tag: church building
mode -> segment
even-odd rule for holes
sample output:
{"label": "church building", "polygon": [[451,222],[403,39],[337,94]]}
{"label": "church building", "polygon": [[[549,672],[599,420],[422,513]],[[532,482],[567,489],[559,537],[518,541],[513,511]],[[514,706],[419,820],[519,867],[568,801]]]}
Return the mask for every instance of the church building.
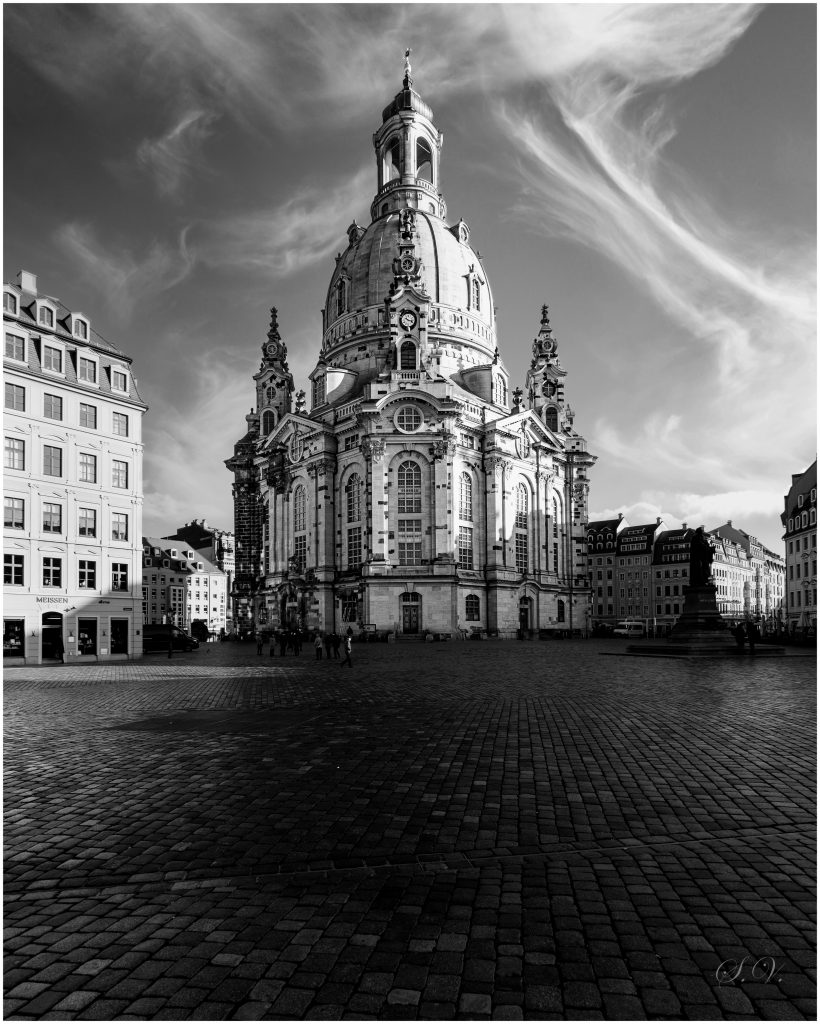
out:
{"label": "church building", "polygon": [[296,390],[274,308],[255,383],[255,401],[244,434],[226,465],[234,477],[236,560],[233,625],[242,632],[295,627],[320,631],[509,636],[588,627],[590,593],[586,569],[588,470],[596,461],[575,429],[547,307],[543,306],[523,389],[512,385],[499,348],[491,283],[464,221],[450,223],[441,189],[440,166],[443,136],[434,124],[432,110],[414,88],[408,60],[402,88],[385,109],[373,139],[379,172],[368,227],[350,224],[345,250],[336,257],[322,314],[322,341],[310,380],[310,410],[304,392]]}

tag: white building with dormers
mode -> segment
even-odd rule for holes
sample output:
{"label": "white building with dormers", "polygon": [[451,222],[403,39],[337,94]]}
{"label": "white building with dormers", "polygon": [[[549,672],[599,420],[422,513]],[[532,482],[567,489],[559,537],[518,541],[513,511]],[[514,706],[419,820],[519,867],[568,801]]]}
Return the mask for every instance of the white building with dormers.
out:
{"label": "white building with dormers", "polygon": [[94,330],[88,317],[39,290],[35,275],[21,270],[16,283],[4,284],[4,664],[37,664],[59,658],[78,663],[132,658],[142,656],[140,591],[142,514],[142,418],[146,410],[131,370],[131,359]]}
{"label": "white building with dormers", "polygon": [[245,434],[226,464],[234,476],[236,559],[234,618],[240,632],[293,627],[325,631],[387,631],[403,636],[478,632],[510,636],[520,631],[587,629],[590,589],[586,573],[587,473],[596,460],[575,428],[547,309],[543,307],[524,389],[513,387],[499,349],[495,308],[487,271],[463,220],[449,221],[441,187],[442,138],[429,107],[414,89],[408,64],[401,90],[385,109],[374,139],[378,173],[369,226],[350,224],[346,248],[336,258],[322,315],[322,338],[316,365],[310,375],[310,409],[301,390],[293,404],[294,384],[274,309]]}

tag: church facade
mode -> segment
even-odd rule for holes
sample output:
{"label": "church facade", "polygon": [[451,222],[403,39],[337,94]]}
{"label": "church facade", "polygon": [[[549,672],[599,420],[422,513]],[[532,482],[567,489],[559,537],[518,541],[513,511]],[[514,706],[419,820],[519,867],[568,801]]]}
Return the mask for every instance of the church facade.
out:
{"label": "church facade", "polygon": [[292,628],[327,631],[513,635],[518,631],[585,629],[588,623],[590,593],[586,569],[588,472],[595,461],[575,427],[547,308],[543,306],[524,387],[513,388],[499,350],[492,293],[486,271],[463,220],[449,225],[440,183],[441,136],[430,109],[414,89],[408,63],[402,88],[386,109],[373,139],[379,175],[368,228],[351,223],[345,251],[337,255],[323,311],[322,342],[310,381],[310,409],[303,391],[296,392],[274,309],[255,378],[255,403],[227,467],[234,477],[236,572],[233,592],[234,626],[242,632]]}

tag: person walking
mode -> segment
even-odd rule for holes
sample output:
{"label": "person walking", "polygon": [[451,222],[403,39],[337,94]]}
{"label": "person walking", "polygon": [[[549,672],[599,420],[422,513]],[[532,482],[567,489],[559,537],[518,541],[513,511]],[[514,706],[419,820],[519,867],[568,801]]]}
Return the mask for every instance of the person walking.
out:
{"label": "person walking", "polygon": [[263,652],[263,637],[260,631],[256,633],[256,639],[257,655],[261,655]]}
{"label": "person walking", "polygon": [[323,644],[321,634],[317,632],[314,642],[315,654],[316,660],[322,660],[323,648]]}
{"label": "person walking", "polygon": [[341,661],[340,666],[347,665],[352,668],[351,651],[352,653],[352,634],[349,632],[344,641],[344,659]]}
{"label": "person walking", "polygon": [[281,657],[285,656],[287,651],[288,635],[286,630],[282,630],[279,635],[279,652]]}
{"label": "person walking", "polygon": [[328,632],[325,636],[324,641],[325,655],[328,661],[329,659],[330,661],[333,644],[333,634]]}
{"label": "person walking", "polygon": [[277,637],[275,631],[272,631],[270,636],[269,653],[269,657],[274,657]]}
{"label": "person walking", "polygon": [[338,634],[334,633],[332,637],[333,654],[334,660],[339,660],[340,654],[341,639]]}
{"label": "person walking", "polygon": [[755,655],[755,645],[759,635],[758,627],[754,621],[748,621],[746,628],[746,633],[749,646],[750,654]]}
{"label": "person walking", "polygon": [[733,631],[738,651],[742,653],[744,649],[746,636],[743,623],[739,621]]}

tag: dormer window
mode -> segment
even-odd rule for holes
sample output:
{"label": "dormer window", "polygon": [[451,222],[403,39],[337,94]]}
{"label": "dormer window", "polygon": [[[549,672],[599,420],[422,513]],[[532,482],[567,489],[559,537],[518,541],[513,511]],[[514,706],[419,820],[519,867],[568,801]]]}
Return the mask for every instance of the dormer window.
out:
{"label": "dormer window", "polygon": [[128,381],[127,374],[118,370],[112,370],[112,389],[119,392],[126,393],[128,389]]}
{"label": "dormer window", "polygon": [[10,292],[4,292],[4,312],[16,315],[18,310],[17,297]]}
{"label": "dormer window", "polygon": [[46,306],[42,305],[39,307],[38,320],[39,324],[52,329],[54,325],[54,311]]}
{"label": "dormer window", "polygon": [[416,145],[416,175],[418,179],[433,183],[433,171],[432,152],[429,143],[424,139],[418,139]]}
{"label": "dormer window", "polygon": [[323,374],[316,377],[312,382],[312,404],[314,408],[324,403],[326,395],[325,388],[325,377]]}
{"label": "dormer window", "polygon": [[80,319],[75,318],[73,326],[73,336],[82,340],[87,340],[88,336],[88,326],[86,322]]}
{"label": "dormer window", "polygon": [[63,373],[63,353],[61,348],[50,345],[43,345],[42,364],[43,369],[56,373]]}
{"label": "dormer window", "polygon": [[78,379],[87,383],[93,384],[97,384],[97,364],[95,360],[80,356],[78,362]]}
{"label": "dormer window", "polygon": [[16,361],[25,362],[26,358],[26,346],[25,339],[21,336],[10,333],[5,333],[5,357]]}

